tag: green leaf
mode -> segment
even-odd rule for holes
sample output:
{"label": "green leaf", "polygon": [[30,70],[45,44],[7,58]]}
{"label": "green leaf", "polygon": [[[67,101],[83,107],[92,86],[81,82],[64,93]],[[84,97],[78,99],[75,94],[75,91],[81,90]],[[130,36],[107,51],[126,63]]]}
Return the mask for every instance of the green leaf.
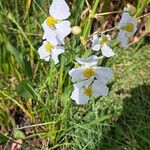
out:
{"label": "green leaf", "polygon": [[6,46],[7,50],[13,55],[15,56],[16,60],[18,63],[22,68],[25,74],[30,78],[32,77],[32,70],[31,63],[30,62],[23,59],[23,56],[21,52],[19,51],[13,46],[8,42],[7,41]]}
{"label": "green leaf", "polygon": [[3,63],[2,66],[3,70],[6,75],[7,76],[9,72],[9,65],[7,63]]}
{"label": "green leaf", "polygon": [[25,63],[24,65],[24,63],[22,55],[19,51],[8,42],[7,41],[6,46],[7,50],[12,54],[14,55],[16,59],[19,64],[20,65],[21,65],[24,70]]}
{"label": "green leaf", "polygon": [[26,74],[29,78],[32,78],[32,71],[31,62],[29,61],[25,61],[23,62],[25,63],[24,70]]}
{"label": "green leaf", "polygon": [[19,86],[17,87],[17,91],[18,95],[19,95],[24,98],[30,98],[34,99],[35,95],[35,93],[32,85],[30,81],[28,80],[23,80],[19,82]]}
{"label": "green leaf", "polygon": [[1,133],[0,134],[0,144],[2,142],[3,143],[7,142],[8,138],[4,135]]}
{"label": "green leaf", "polygon": [[17,131],[14,131],[13,137],[16,139],[25,139],[26,137],[24,133],[20,130],[15,130]]}

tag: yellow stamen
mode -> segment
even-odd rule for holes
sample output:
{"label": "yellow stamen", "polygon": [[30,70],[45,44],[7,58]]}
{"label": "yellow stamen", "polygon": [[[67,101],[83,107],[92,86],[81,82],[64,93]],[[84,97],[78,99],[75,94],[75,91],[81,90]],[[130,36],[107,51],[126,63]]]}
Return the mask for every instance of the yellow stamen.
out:
{"label": "yellow stamen", "polygon": [[87,68],[83,71],[83,75],[85,78],[89,78],[95,75],[95,73],[92,68]]}
{"label": "yellow stamen", "polygon": [[90,97],[91,95],[92,97],[93,90],[91,86],[86,87],[84,89],[84,93],[85,95]]}
{"label": "yellow stamen", "polygon": [[50,16],[50,18],[49,16],[46,20],[46,24],[51,27],[57,24],[58,21],[54,18]]}
{"label": "yellow stamen", "polygon": [[108,42],[109,40],[107,36],[103,35],[102,38],[101,43],[102,45]]}
{"label": "yellow stamen", "polygon": [[50,51],[54,48],[52,44],[48,42],[45,44],[45,48],[47,52],[52,52]]}
{"label": "yellow stamen", "polygon": [[127,23],[124,28],[126,30],[124,31],[131,32],[134,30],[134,25],[131,23]]}

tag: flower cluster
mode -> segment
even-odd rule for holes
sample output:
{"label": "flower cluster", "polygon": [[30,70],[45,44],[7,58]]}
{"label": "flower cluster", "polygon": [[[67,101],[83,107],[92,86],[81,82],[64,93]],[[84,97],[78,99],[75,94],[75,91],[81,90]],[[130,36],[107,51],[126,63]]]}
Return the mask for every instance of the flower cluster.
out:
{"label": "flower cluster", "polygon": [[[77,104],[81,104],[82,105],[88,102],[88,101],[91,97],[96,98],[100,97],[101,96],[105,96],[108,94],[108,90],[107,83],[111,80],[113,75],[112,70],[111,68],[97,66],[98,62],[100,58],[95,55],[94,55],[90,57],[84,60],[85,59],[76,59],[76,60],[81,66],[77,68],[74,68],[69,71],[69,75],[72,77],[72,81],[74,84],[74,89],[71,95],[71,99],[73,99]],[[118,35],[118,39],[121,43],[122,48],[127,48],[128,46],[128,38],[131,36],[136,32],[137,28],[137,19],[131,16],[130,16],[128,8],[124,8],[124,12],[121,20],[117,27],[120,30]],[[115,54],[109,45],[111,38],[109,34],[105,34],[102,32],[100,36],[98,34],[94,34],[92,40],[92,44],[91,49],[94,51],[101,51],[102,57],[111,57]]]}
{"label": "flower cluster", "polygon": [[[102,67],[98,66],[98,62],[102,59],[106,57],[108,58],[114,56],[115,54],[110,46],[111,38],[110,34],[103,34],[106,32],[102,32],[101,34],[97,33],[93,34],[92,41],[91,39],[92,44],[91,49],[96,52],[99,51],[101,52],[97,55],[102,54],[102,56],[98,56],[94,55],[86,59],[78,58],[76,60],[80,67],[74,68],[69,71],[69,75],[72,77],[72,81],[74,84],[74,89],[71,95],[71,99],[72,99],[78,104],[86,104],[91,97],[96,98],[107,95],[109,90],[107,86],[108,82],[112,79],[113,75],[112,69],[108,67]],[[49,10],[49,16],[42,24],[44,32],[43,37],[43,42],[42,46],[38,50],[40,58],[44,60],[48,62],[51,57],[56,65],[59,62],[58,55],[64,52],[64,46],[65,42],[64,41],[65,37],[69,35],[71,31],[71,23],[67,20],[70,15],[70,11],[68,6],[65,0],[53,0]],[[117,26],[117,29],[119,29],[118,40],[120,41],[123,48],[127,48],[129,39],[136,32],[137,28],[137,19],[130,15],[129,9],[125,7],[123,13],[121,20]],[[81,29],[77,26],[72,29],[72,33],[77,35],[81,33]]]}
{"label": "flower cluster", "polygon": [[76,59],[76,60],[81,66],[78,68],[74,68],[69,71],[69,74],[72,78],[72,82],[74,82],[74,90],[71,96],[72,99],[76,101],[77,104],[86,104],[90,97],[92,97],[96,98],[100,96],[106,96],[108,93],[108,87],[105,85],[111,80],[112,76],[112,71],[110,68],[106,67],[98,67],[97,64],[100,58],[94,55],[84,60],[82,59]]}
{"label": "flower cluster", "polygon": [[50,16],[48,17],[47,18],[42,25],[44,31],[43,40],[44,40],[42,45],[38,50],[39,56],[40,54],[40,59],[43,59],[48,62],[51,57],[56,65],[59,62],[58,57],[58,55],[64,52],[64,48],[63,46],[65,37],[70,34],[71,30],[71,26],[70,28],[71,23],[67,20],[66,20],[70,15],[69,7],[65,1],[66,0],[53,0],[53,1],[50,7],[49,12]]}

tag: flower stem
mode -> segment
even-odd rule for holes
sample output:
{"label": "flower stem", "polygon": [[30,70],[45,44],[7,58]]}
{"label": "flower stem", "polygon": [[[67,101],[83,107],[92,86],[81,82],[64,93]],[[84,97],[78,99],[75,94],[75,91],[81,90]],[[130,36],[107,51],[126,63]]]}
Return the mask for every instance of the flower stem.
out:
{"label": "flower stem", "polygon": [[59,73],[58,84],[58,88],[56,102],[56,106],[55,104],[56,108],[56,113],[58,113],[61,109],[61,99],[62,93],[63,79],[64,63],[64,58],[62,54],[61,59],[61,61]]}
{"label": "flower stem", "polygon": [[150,16],[150,13],[148,13],[143,15],[139,17],[138,18],[138,19],[143,18],[149,16]]}
{"label": "flower stem", "polygon": [[[83,30],[83,37],[85,40],[88,36],[91,30],[93,19],[97,8],[100,1],[101,0],[95,0],[95,2],[91,11],[89,17],[85,26]],[[92,16],[93,16],[93,17],[92,18]]]}
{"label": "flower stem", "polygon": [[100,16],[108,15],[117,13],[121,13],[123,11],[115,11],[111,12],[107,12],[96,14],[93,16],[96,18]]}

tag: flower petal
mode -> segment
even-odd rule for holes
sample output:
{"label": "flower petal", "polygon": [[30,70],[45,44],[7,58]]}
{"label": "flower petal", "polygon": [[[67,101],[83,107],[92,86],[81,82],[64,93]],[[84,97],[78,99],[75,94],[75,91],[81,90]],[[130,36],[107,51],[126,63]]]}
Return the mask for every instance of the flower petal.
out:
{"label": "flower petal", "polygon": [[122,28],[122,26],[124,26],[127,22],[128,24],[129,20],[133,20],[130,18],[134,18],[130,16],[128,12],[124,12],[120,21],[118,25],[117,26],[118,29]]}
{"label": "flower petal", "polygon": [[56,31],[50,28],[48,29],[44,32],[43,39],[45,39],[54,45],[57,45],[59,42],[59,40],[58,40]]}
{"label": "flower petal", "polygon": [[74,68],[70,70],[69,73],[69,74],[72,78],[72,82],[76,82],[81,81],[85,79],[86,79],[83,75],[84,68]]}
{"label": "flower petal", "polygon": [[46,23],[46,20],[42,23],[42,27],[44,31],[47,31],[49,28]]}
{"label": "flower petal", "polygon": [[92,46],[92,50],[97,51],[101,50],[100,49],[100,44],[98,43],[99,44],[93,43]]}
{"label": "flower petal", "polygon": [[112,69],[107,67],[93,67],[94,70],[96,74],[95,77],[102,82],[102,83],[107,84],[107,82],[111,80],[113,76],[113,74]]}
{"label": "flower petal", "polygon": [[102,60],[102,57],[98,57],[95,55],[91,55],[93,56],[86,58],[88,59],[78,58],[76,60],[77,62],[82,65],[86,67],[90,67],[96,65],[101,58]]}
{"label": "flower petal", "polygon": [[121,43],[121,45],[123,48],[127,48],[128,46],[128,37],[127,37],[125,32],[121,30],[120,31],[118,34],[118,39]]}
{"label": "flower petal", "polygon": [[124,7],[124,10],[123,11],[127,13],[129,12],[129,8],[128,7]]}
{"label": "flower petal", "polygon": [[96,51],[100,50],[100,38],[96,35],[98,34],[94,34],[93,36],[92,43],[92,50]]}
{"label": "flower petal", "polygon": [[44,41],[42,46],[40,48],[39,46],[38,52],[40,56],[40,59],[44,59],[45,61],[49,61],[50,57],[50,53],[46,51],[46,48],[45,50],[44,46],[46,42],[47,41]]}
{"label": "flower petal", "polygon": [[72,99],[79,105],[83,105],[87,103],[89,99],[89,97],[85,95],[82,87],[80,87],[74,86],[74,89],[71,95],[71,99]]}
{"label": "flower petal", "polygon": [[90,77],[90,78],[81,82],[75,84],[77,87],[78,85],[83,87],[88,86],[94,81],[94,77]]}
{"label": "flower petal", "polygon": [[62,53],[64,52],[64,48],[61,46],[57,47],[59,46],[55,47],[55,49],[52,49],[51,56],[55,64],[58,64],[59,63],[58,56]]}
{"label": "flower petal", "polygon": [[52,58],[54,62],[55,65],[59,63],[58,56],[58,54],[52,53]]}
{"label": "flower petal", "polygon": [[57,19],[62,20],[67,19],[70,15],[69,7],[65,1],[66,0],[53,0],[53,1],[50,7],[49,12],[51,16]]}
{"label": "flower petal", "polygon": [[56,30],[57,36],[62,43],[64,43],[64,38],[70,34],[71,32],[71,26],[70,28],[71,23],[68,21],[61,21],[60,23],[56,24]]}
{"label": "flower petal", "polygon": [[72,92],[71,99],[75,100],[77,104],[81,104],[82,105],[88,102],[89,98],[89,96],[86,96],[84,93],[84,87],[88,86],[93,82],[94,78],[95,77],[92,77],[87,80],[74,84],[74,91]]}
{"label": "flower petal", "polygon": [[114,55],[114,53],[110,47],[106,44],[104,44],[101,49],[102,51],[102,55],[108,57],[110,57]]}
{"label": "flower petal", "polygon": [[100,96],[106,96],[108,93],[108,88],[105,84],[98,80],[95,80],[92,85],[93,89],[93,97],[98,98]]}
{"label": "flower petal", "polygon": [[93,35],[92,42],[97,41],[98,43],[99,39],[98,34],[96,33]]}

